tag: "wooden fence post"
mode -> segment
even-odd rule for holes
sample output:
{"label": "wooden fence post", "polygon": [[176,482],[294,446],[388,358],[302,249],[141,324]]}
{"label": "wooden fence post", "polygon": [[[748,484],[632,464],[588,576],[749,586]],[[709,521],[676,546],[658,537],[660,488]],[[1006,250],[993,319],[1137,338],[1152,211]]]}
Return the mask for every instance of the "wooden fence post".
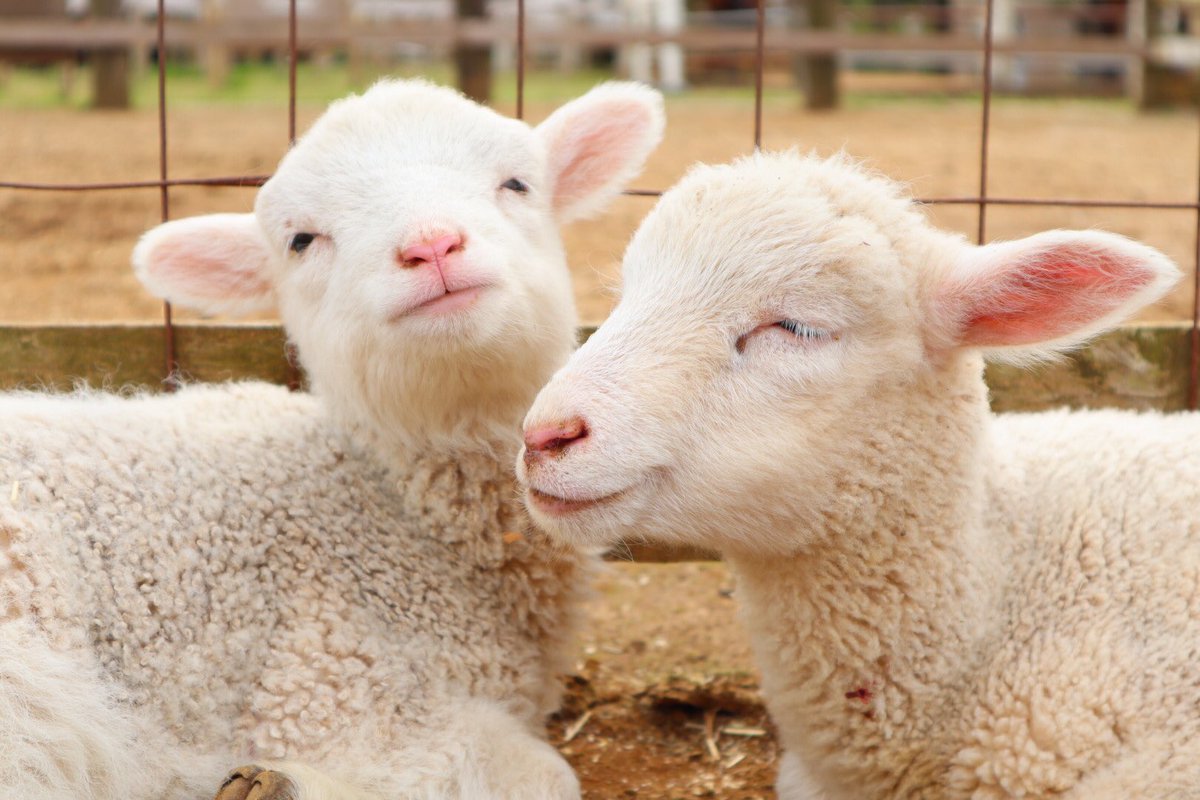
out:
{"label": "wooden fence post", "polygon": [[[810,110],[827,110],[836,108],[839,104],[838,69],[838,53],[833,52],[802,55],[795,58],[794,69],[797,82],[805,97],[805,106]],[[837,0],[794,0],[794,10],[803,10],[807,29],[833,32],[836,28],[838,5]]]}
{"label": "wooden fence post", "polygon": [[1163,8],[1162,0],[1141,0],[1144,24],[1144,44],[1146,52],[1142,59],[1140,73],[1140,86],[1136,93],[1139,107],[1144,110],[1183,105],[1193,105],[1200,101],[1200,81],[1193,70],[1174,66],[1155,57],[1154,46],[1168,31],[1164,31]]}
{"label": "wooden fence post", "polygon": [[227,82],[232,64],[232,54],[229,47],[222,39],[221,30],[224,24],[224,6],[217,0],[205,0],[202,6],[201,15],[204,37],[201,47],[201,58],[208,85],[213,88],[219,88]]}
{"label": "wooden fence post", "polygon": [[[129,80],[130,74],[129,65],[130,61],[128,47],[115,47],[96,50],[92,55],[93,79],[93,106],[97,108],[118,109],[128,108],[130,104]],[[121,0],[92,0],[92,11],[95,16],[101,18],[119,18],[121,14]]]}
{"label": "wooden fence post", "polygon": [[[468,97],[480,103],[488,103],[491,98],[491,86],[492,80],[490,47],[486,44],[459,42],[455,47],[454,56],[458,88]],[[483,20],[486,16],[486,0],[455,0],[456,19],[460,21]]]}

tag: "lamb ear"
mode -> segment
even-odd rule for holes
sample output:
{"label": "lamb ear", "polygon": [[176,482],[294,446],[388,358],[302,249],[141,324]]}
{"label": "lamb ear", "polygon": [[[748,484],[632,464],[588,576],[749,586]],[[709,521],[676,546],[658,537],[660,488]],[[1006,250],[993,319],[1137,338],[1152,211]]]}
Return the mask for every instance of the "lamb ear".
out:
{"label": "lamb ear", "polygon": [[665,122],[662,97],[657,91],[636,83],[608,82],[558,109],[536,129],[547,152],[548,174],[552,188],[553,207],[560,222],[578,219],[600,210],[641,170],[648,156],[661,140]]}
{"label": "lamb ear", "polygon": [[935,347],[974,347],[994,351],[993,355],[1037,356],[1076,344],[1112,325],[1159,298],[1179,279],[1179,270],[1166,256],[1154,249],[1114,234],[1097,232],[1050,231],[1015,241],[967,248],[934,290],[930,311],[931,338]]}
{"label": "lamb ear", "polygon": [[168,301],[212,314],[243,314],[270,309],[274,304],[274,289],[270,274],[272,255],[267,241],[253,214],[215,214],[187,218],[162,224],[145,233],[134,250],[132,259],[136,275],[150,292]]}

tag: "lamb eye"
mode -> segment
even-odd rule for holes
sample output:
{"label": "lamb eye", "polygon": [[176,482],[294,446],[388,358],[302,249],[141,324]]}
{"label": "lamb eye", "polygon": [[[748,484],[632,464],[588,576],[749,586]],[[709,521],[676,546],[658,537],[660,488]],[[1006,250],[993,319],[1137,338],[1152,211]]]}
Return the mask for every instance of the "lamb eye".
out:
{"label": "lamb eye", "polygon": [[797,320],[783,319],[772,322],[762,324],[738,337],[734,344],[735,349],[739,354],[745,352],[748,342],[755,337],[779,328],[804,343],[816,344],[831,340],[836,341],[840,338],[840,334],[828,330],[811,326]]}
{"label": "lamb eye", "polygon": [[507,180],[501,185],[501,189],[507,189],[522,194],[526,194],[529,190],[529,186],[519,179],[514,177]]}
{"label": "lamb eye", "polygon": [[796,320],[784,319],[774,323],[775,326],[779,327],[800,339],[811,340],[821,340],[831,338],[831,332],[810,326]]}
{"label": "lamb eye", "polygon": [[288,246],[290,250],[298,254],[303,253],[312,243],[316,238],[315,234],[307,233],[297,233],[291,239]]}

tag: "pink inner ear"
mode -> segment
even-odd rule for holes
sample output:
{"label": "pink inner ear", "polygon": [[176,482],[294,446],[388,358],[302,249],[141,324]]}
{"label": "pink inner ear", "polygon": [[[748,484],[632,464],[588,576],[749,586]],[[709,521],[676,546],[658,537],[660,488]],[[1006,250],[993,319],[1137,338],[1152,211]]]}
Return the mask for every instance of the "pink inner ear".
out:
{"label": "pink inner ear", "polygon": [[564,141],[558,143],[555,149],[565,154],[568,161],[559,167],[555,192],[557,204],[568,202],[587,195],[610,180],[613,174],[622,170],[629,162],[629,148],[637,143],[636,137],[631,138],[628,132],[646,128],[650,122],[646,108],[636,102],[618,103],[614,102],[604,105],[604,118],[591,123],[585,130],[573,130],[564,135]]}
{"label": "pink inner ear", "polygon": [[254,266],[243,263],[248,256],[235,244],[228,245],[216,239],[203,249],[189,239],[166,239],[155,246],[150,256],[150,272],[165,284],[180,288],[192,298],[214,300],[230,300],[257,298],[270,292],[271,285]]}
{"label": "pink inner ear", "polygon": [[1017,264],[1006,263],[995,266],[996,273],[982,279],[985,284],[994,281],[999,284],[992,290],[976,285],[983,297],[964,297],[970,312],[963,323],[962,344],[974,346],[1019,346],[1051,341],[1080,330],[1110,314],[1152,282],[1156,275],[1146,264],[1118,253],[1081,245],[1063,245],[1026,256]]}

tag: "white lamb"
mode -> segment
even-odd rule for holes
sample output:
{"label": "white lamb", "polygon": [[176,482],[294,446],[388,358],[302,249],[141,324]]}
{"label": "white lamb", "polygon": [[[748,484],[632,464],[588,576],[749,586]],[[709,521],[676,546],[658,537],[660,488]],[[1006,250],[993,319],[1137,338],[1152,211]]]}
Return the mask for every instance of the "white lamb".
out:
{"label": "white lamb", "polygon": [[785,800],[893,798],[1200,799],[1200,416],[1098,411],[991,416],[981,354],[1038,359],[1100,330],[1161,295],[1179,274],[1167,258],[1150,248],[1107,233],[1055,231],[979,248],[932,228],[896,185],[846,161],[783,154],[752,157],[728,166],[698,168],[665,196],[637,233],[625,257],[623,295],[613,315],[540,394],[527,418],[522,474],[534,520],[570,543],[609,542],[621,534],[716,548],[735,571],[767,698],[784,748],[777,790]]}
{"label": "white lamb", "polygon": [[576,319],[557,225],[603,205],[636,173],[662,133],[661,99],[636,85],[608,84],[565,106],[535,129],[475,105],[451,91],[416,81],[381,83],[363,95],[335,103],[285,159],[257,197],[255,213],[204,216],[165,224],[146,234],[133,256],[139,277],[160,296],[214,313],[277,306],[313,384],[312,396],[257,383],[187,388],[173,396],[0,396],[0,797],[20,800],[225,800],[579,797],[577,782],[565,761],[543,740],[542,719],[553,708],[587,559],[535,546],[511,474],[522,416],[537,390],[573,349]]}

